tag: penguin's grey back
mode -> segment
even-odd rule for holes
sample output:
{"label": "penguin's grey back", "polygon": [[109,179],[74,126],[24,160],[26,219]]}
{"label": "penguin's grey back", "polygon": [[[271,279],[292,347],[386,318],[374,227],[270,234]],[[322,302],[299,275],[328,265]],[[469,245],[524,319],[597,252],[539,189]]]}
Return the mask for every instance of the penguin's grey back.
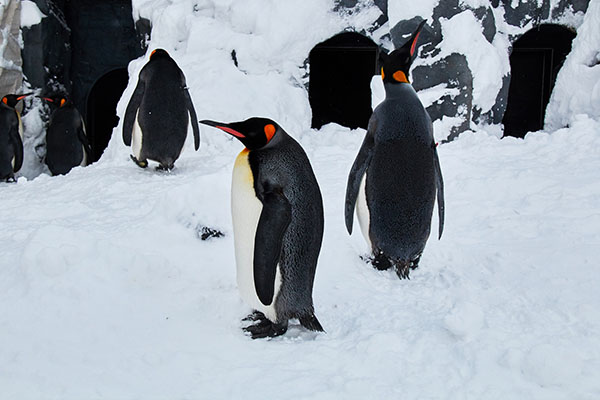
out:
{"label": "penguin's grey back", "polygon": [[46,162],[51,172],[55,175],[68,173],[72,168],[81,164],[84,157],[84,153],[83,146],[78,136],[78,131],[83,129],[83,125],[81,116],[77,110],[72,106],[65,106],[55,110],[49,124],[46,136],[46,145],[47,149]]}
{"label": "penguin's grey back", "polygon": [[178,158],[186,138],[189,119],[188,109],[184,93],[185,87],[185,79],[181,70],[170,57],[162,57],[151,61],[140,71],[140,78],[145,83],[144,94],[138,112],[138,121],[144,137],[143,152],[149,159],[162,160],[172,157],[173,161]]}
{"label": "penguin's grey back", "polygon": [[401,261],[409,260],[422,252],[430,232],[431,219],[436,195],[433,137],[430,117],[420,102],[412,86],[407,83],[397,85],[387,85],[387,97],[375,110],[372,117],[376,125],[373,156],[367,170],[366,183],[366,197],[371,216],[370,233],[371,240],[388,256]]}
{"label": "penguin's grey back", "polygon": [[276,302],[278,317],[282,319],[297,318],[313,312],[312,295],[313,282],[319,253],[322,241],[324,223],[322,199],[317,181],[307,156],[303,149],[296,141],[281,130],[273,140],[273,146],[251,151],[248,159],[255,178],[255,186],[266,180],[270,185],[281,188],[291,207],[292,218],[283,239],[279,265],[282,271],[282,282]]}

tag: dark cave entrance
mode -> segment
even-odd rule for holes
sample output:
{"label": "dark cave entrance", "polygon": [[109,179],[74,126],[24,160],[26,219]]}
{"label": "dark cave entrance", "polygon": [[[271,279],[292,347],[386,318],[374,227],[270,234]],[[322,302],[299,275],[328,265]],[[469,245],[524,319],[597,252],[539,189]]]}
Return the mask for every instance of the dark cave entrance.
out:
{"label": "dark cave entrance", "polygon": [[126,68],[119,68],[104,75],[93,85],[88,95],[86,111],[86,123],[87,135],[92,149],[91,162],[98,161],[108,144],[112,134],[113,128],[117,126],[119,119],[116,112],[116,107],[128,83],[128,73]]}
{"label": "dark cave entrance", "polygon": [[576,35],[574,31],[559,25],[543,24],[527,32],[514,43],[512,52],[510,57],[511,75],[506,111],[503,118],[504,130],[504,136],[524,137],[527,132],[541,130],[544,124],[545,110],[550,98],[558,72],[562,66],[566,57],[571,50],[571,43]]}
{"label": "dark cave entrance", "polygon": [[313,114],[311,127],[318,129],[327,123],[334,122],[353,129],[360,127],[366,129],[372,112],[370,83],[373,75],[377,74],[377,63],[378,47],[372,40],[365,36],[354,32],[343,32],[315,46],[309,54],[310,73],[309,90],[309,99]]}

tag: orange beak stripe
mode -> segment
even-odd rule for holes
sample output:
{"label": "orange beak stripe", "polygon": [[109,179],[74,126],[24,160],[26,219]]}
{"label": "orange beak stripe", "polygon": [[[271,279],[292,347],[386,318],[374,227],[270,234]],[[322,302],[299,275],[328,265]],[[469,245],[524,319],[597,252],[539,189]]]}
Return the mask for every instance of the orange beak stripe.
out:
{"label": "orange beak stripe", "polygon": [[410,53],[411,57],[413,56],[416,48],[416,46],[420,32],[415,36],[415,37],[411,46]]}
{"label": "orange beak stripe", "polygon": [[268,142],[271,140],[274,135],[276,131],[276,129],[274,125],[272,124],[268,124],[264,126],[264,131],[266,135],[267,141]]}
{"label": "orange beak stripe", "polygon": [[239,132],[233,129],[223,126],[216,126],[217,128],[222,130],[236,137],[241,138],[245,138],[245,136]]}

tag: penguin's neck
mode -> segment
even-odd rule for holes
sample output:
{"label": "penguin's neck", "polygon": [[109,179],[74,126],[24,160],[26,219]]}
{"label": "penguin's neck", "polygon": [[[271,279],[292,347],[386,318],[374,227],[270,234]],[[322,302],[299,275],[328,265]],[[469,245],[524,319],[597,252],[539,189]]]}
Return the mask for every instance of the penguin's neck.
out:
{"label": "penguin's neck", "polygon": [[410,83],[390,83],[384,82],[384,87],[387,99],[396,98],[406,96],[407,91],[414,92],[414,89]]}

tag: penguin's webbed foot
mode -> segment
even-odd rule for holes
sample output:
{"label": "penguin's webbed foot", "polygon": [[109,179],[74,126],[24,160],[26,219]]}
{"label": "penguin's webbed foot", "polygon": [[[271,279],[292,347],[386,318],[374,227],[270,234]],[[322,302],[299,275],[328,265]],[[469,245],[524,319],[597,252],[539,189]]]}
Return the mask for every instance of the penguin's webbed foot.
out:
{"label": "penguin's webbed foot", "polygon": [[149,165],[148,164],[147,160],[138,160],[135,156],[131,155],[130,156],[131,160],[137,165],[141,168],[145,168]]}
{"label": "penguin's webbed foot", "polygon": [[244,321],[261,321],[267,319],[264,313],[260,312],[261,311],[254,310],[253,312],[246,317],[241,320]]}
{"label": "penguin's webbed foot", "polygon": [[16,182],[16,178],[15,180],[14,176],[10,176],[6,178],[5,177],[5,182],[10,183],[14,183]]}
{"label": "penguin's webbed foot", "polygon": [[165,172],[171,172],[171,171],[174,167],[174,165],[172,163],[170,166],[166,166],[160,165],[156,166],[156,171]]}
{"label": "penguin's webbed foot", "polygon": [[371,260],[371,263],[375,269],[380,270],[380,271],[387,270],[392,267],[392,264],[389,258],[382,253],[380,252],[374,256]]}
{"label": "penguin's webbed foot", "polygon": [[249,333],[252,339],[256,339],[274,337],[282,335],[287,332],[288,325],[287,321],[283,323],[275,323],[266,318],[263,314],[257,311],[249,316],[250,318],[256,314],[262,315],[263,319],[257,319],[258,322],[243,328],[245,332]]}
{"label": "penguin's webbed foot", "polygon": [[401,279],[410,279],[409,274],[411,269],[410,267],[410,263],[398,262],[395,266],[396,273],[400,280]]}

